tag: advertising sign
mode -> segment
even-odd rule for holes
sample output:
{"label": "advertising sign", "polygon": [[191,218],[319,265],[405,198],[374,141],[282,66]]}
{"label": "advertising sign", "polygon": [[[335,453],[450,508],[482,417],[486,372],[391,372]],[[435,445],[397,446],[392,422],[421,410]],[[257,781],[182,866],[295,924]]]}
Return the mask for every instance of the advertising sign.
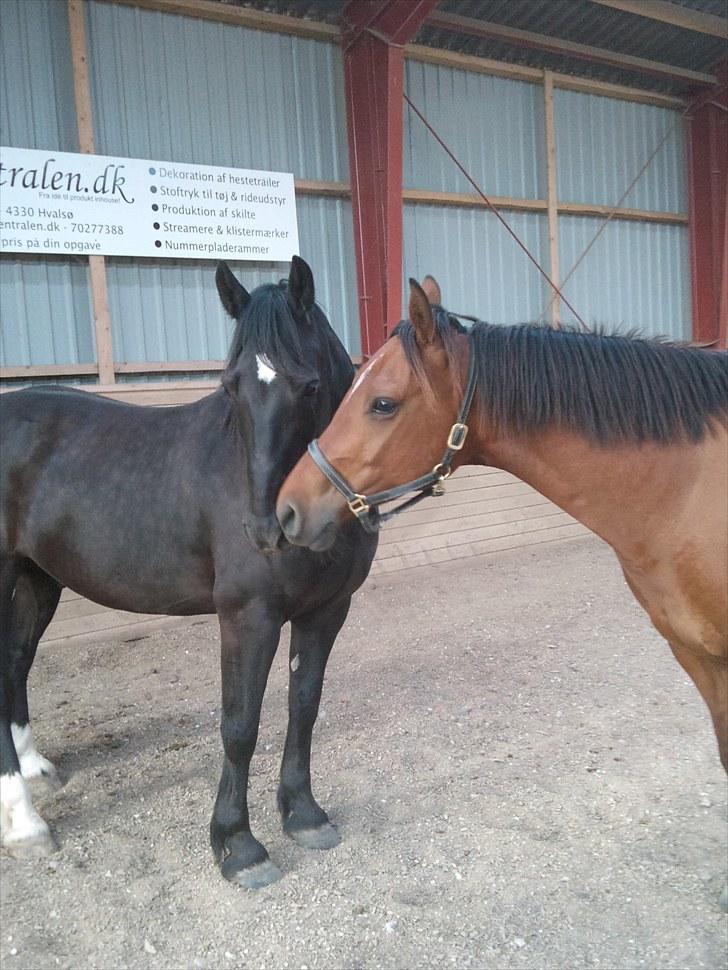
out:
{"label": "advertising sign", "polygon": [[0,151],[0,247],[3,252],[117,255],[121,256],[286,261],[299,251],[293,174],[72,153],[2,147]]}

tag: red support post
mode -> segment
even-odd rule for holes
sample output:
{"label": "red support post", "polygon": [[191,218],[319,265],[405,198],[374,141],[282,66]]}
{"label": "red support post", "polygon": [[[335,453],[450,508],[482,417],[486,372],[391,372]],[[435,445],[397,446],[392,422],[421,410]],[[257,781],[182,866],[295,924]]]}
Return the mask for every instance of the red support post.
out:
{"label": "red support post", "polygon": [[386,326],[400,319],[402,292],[402,203],[404,44],[414,36],[438,0],[350,0],[344,11],[344,65],[350,172],[362,349],[363,358],[371,356],[386,338]]}
{"label": "red support post", "polygon": [[694,342],[726,347],[726,319],[728,315],[728,63],[716,71],[720,83],[718,90],[711,95],[703,94],[691,116],[689,128],[689,227],[692,283],[693,336]]}

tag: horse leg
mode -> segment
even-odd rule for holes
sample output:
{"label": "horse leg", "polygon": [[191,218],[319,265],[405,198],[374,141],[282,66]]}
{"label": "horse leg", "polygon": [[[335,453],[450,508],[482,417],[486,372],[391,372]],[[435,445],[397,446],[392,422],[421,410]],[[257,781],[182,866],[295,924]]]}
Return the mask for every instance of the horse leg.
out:
{"label": "horse leg", "polygon": [[728,773],[728,659],[710,654],[706,652],[698,653],[675,643],[670,643],[671,648],[676,658],[697,686],[710,711],[717,739],[720,757],[724,768]]}
{"label": "horse leg", "polygon": [[[25,683],[37,642],[33,646],[28,660],[29,650],[39,618],[38,606],[22,567],[10,557],[4,557],[0,562],[0,630],[2,637],[0,644],[0,828],[2,832],[2,843],[12,855],[20,858],[48,855],[55,847],[48,826],[35,809],[23,770],[29,768],[28,757],[34,749],[27,747],[30,736],[27,718],[27,698],[25,694]],[[15,723],[16,712],[25,710],[25,726]],[[21,698],[16,698],[16,689],[22,684]]]}
{"label": "horse leg", "polygon": [[12,672],[11,730],[23,777],[30,785],[31,789],[54,791],[62,786],[54,765],[36,750],[30,724],[27,693],[27,679],[35,657],[38,643],[54,615],[63,589],[54,579],[34,565],[29,564],[18,579],[15,591],[15,604],[25,601],[29,603],[35,614],[35,620],[30,634],[22,645],[22,653]]}
{"label": "horse leg", "polygon": [[280,623],[272,620],[266,606],[260,603],[235,610],[220,611],[222,687],[222,708],[221,731],[225,757],[210,829],[211,845],[224,877],[246,888],[259,888],[281,878],[280,870],[272,863],[264,846],[254,838],[250,830],[247,795],[250,762],[257,742],[261,706],[270,668],[280,637]]}
{"label": "horse leg", "polygon": [[347,616],[350,604],[350,596],[293,622],[289,663],[289,721],[282,762],[278,795],[278,804],[284,832],[305,848],[318,849],[329,849],[339,844],[340,838],[336,828],[316,801],[311,790],[310,764],[312,733],[318,713],[326,665],[335,640]]}
{"label": "horse leg", "polygon": [[[717,739],[721,761],[728,774],[728,659],[710,654],[706,652],[700,654],[675,643],[669,643],[676,658],[694,682],[706,703],[710,712]],[[720,898],[720,905],[728,912],[728,879],[725,888]]]}

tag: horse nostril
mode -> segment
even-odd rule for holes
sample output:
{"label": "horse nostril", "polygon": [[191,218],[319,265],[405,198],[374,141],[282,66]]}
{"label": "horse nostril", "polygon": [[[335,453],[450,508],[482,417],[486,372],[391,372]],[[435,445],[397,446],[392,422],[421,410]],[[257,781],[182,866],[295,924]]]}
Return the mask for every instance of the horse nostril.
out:
{"label": "horse nostril", "polygon": [[295,508],[288,502],[283,509],[278,514],[278,520],[281,528],[285,536],[289,539],[293,538],[298,534],[300,520]]}

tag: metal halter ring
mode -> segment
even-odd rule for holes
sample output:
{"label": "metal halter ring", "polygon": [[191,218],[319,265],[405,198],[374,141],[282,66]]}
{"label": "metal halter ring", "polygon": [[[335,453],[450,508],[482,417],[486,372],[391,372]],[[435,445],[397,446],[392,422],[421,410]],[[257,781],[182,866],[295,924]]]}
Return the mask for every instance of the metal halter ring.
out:
{"label": "metal halter ring", "polygon": [[444,483],[452,474],[452,470],[451,465],[441,462],[432,469],[432,475],[436,477],[431,489],[431,494],[437,497],[442,496],[445,492]]}

